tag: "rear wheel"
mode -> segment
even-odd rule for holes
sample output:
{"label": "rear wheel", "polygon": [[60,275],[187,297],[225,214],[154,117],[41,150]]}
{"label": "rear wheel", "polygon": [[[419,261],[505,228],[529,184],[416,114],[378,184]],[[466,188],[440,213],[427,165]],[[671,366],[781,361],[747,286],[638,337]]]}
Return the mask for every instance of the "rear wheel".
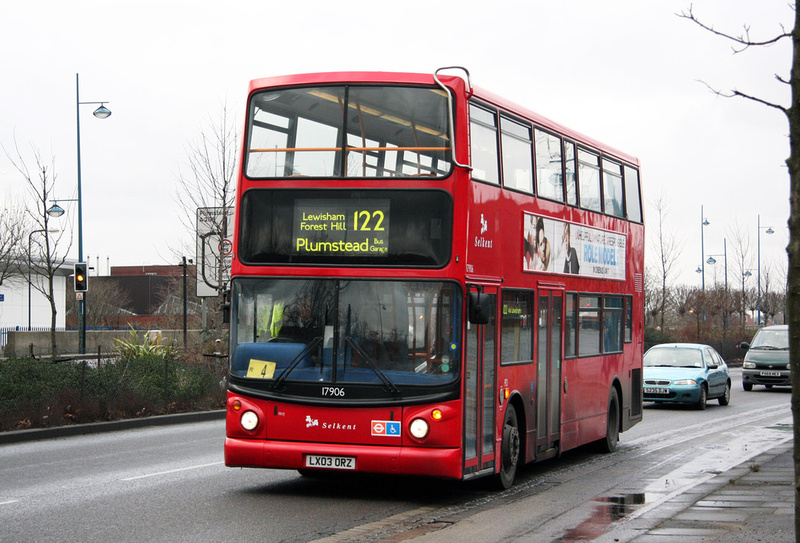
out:
{"label": "rear wheel", "polygon": [[609,399],[607,417],[607,424],[606,437],[598,441],[597,445],[600,451],[608,453],[613,452],[616,448],[618,443],[620,430],[620,419],[619,398],[616,389],[612,387],[610,392]]}
{"label": "rear wheel", "polygon": [[520,449],[520,436],[517,416],[516,411],[513,405],[509,404],[506,409],[506,413],[504,419],[501,449],[501,461],[500,472],[495,476],[497,484],[501,489],[506,489],[512,486],[516,473],[519,461]]}
{"label": "rear wheel", "polygon": [[720,406],[725,406],[729,405],[731,396],[731,384],[729,380],[726,384],[724,394],[718,399]]}

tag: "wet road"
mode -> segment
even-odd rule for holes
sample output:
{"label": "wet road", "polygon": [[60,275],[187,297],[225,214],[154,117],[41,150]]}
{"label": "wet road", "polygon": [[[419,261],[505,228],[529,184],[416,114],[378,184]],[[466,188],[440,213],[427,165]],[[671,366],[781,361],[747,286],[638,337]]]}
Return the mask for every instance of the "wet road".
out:
{"label": "wet road", "polygon": [[480,485],[404,478],[354,477],[305,478],[292,471],[228,469],[222,463],[223,422],[217,421],[1,446],[0,460],[0,541],[312,541],[397,541],[417,538],[421,541],[574,541],[590,539],[621,517],[636,515],[791,436],[790,393],[782,390],[743,392],[736,372],[732,402],[727,408],[710,401],[707,411],[646,405],[644,422],[622,435],[619,451],[603,456],[584,449],[570,452],[558,459],[524,468],[512,490],[490,493]]}

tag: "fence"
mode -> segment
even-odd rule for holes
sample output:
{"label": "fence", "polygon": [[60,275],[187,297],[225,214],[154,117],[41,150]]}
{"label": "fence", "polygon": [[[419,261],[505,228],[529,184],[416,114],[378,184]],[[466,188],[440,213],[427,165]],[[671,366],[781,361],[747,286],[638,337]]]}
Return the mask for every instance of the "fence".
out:
{"label": "fence", "polygon": [[224,407],[227,375],[227,367],[223,358],[211,358],[196,362],[152,358],[122,359],[109,353],[85,357],[35,360],[31,358],[0,360],[0,431],[132,418],[160,414],[215,409]]}

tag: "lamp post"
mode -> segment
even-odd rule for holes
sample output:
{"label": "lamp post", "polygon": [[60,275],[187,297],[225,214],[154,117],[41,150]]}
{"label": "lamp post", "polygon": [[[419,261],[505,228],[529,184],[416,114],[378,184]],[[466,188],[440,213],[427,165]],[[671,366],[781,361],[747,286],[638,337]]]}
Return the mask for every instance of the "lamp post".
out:
{"label": "lamp post", "polygon": [[723,254],[706,255],[709,257],[705,262],[711,265],[715,265],[717,261],[714,257],[723,256],[724,260],[725,287],[725,292],[727,295],[728,287],[728,283],[727,260],[727,255],[726,240],[724,237],[723,242],[723,246],[724,250]]}
{"label": "lamp post", "polygon": [[705,263],[704,240],[704,228],[710,224],[708,220],[704,216],[703,210],[703,206],[701,204],[701,266],[699,270],[701,274],[701,286],[703,291],[705,291]]}
{"label": "lamp post", "polygon": [[[724,270],[725,280],[723,314],[723,328],[727,330],[728,328],[728,283],[727,260],[727,253],[726,240],[724,237],[723,242],[723,246],[724,250],[723,254],[708,255],[707,263],[711,265],[715,265],[717,261],[714,257],[724,256]],[[715,290],[716,288],[716,271],[715,273]]]}
{"label": "lamp post", "polygon": [[743,329],[745,325],[745,280],[752,276],[752,269],[746,269],[742,274],[742,286],[741,311],[741,323]]}
{"label": "lamp post", "polygon": [[758,314],[758,325],[761,326],[761,311],[760,306],[761,300],[761,277],[760,254],[760,242],[761,230],[764,229],[766,234],[771,234],[775,231],[769,226],[762,227],[760,223],[760,213],[757,217],[758,234],[757,241],[757,274],[758,272],[757,281],[757,302],[756,307]]}
{"label": "lamp post", "polygon": [[188,306],[187,283],[187,267],[193,263],[193,259],[188,259],[184,256],[181,263],[179,264],[183,269],[182,273],[183,279],[183,340],[184,348],[186,348],[188,343],[187,339],[188,335]]}
{"label": "lamp post", "polygon": [[[99,102],[95,101],[85,102],[80,102],[79,78],[79,74],[76,74],[76,116],[77,138],[77,192],[78,214],[78,262],[83,262],[83,239],[82,206],[81,159],[80,134],[80,105],[101,104],[92,114],[99,119],[106,119],[111,115],[111,111],[104,106],[108,101]],[[78,299],[79,327],[79,354],[85,354],[86,334],[85,309],[85,299]],[[47,212],[54,216],[59,216],[64,214],[64,209],[56,204]]]}

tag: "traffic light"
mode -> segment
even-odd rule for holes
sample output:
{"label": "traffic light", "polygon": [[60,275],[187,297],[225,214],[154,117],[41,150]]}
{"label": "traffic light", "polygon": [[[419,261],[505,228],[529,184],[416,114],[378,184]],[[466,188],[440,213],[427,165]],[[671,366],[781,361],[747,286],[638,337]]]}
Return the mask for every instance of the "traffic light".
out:
{"label": "traffic light", "polygon": [[75,292],[86,292],[88,289],[88,282],[87,263],[76,263],[74,267],[74,288]]}

